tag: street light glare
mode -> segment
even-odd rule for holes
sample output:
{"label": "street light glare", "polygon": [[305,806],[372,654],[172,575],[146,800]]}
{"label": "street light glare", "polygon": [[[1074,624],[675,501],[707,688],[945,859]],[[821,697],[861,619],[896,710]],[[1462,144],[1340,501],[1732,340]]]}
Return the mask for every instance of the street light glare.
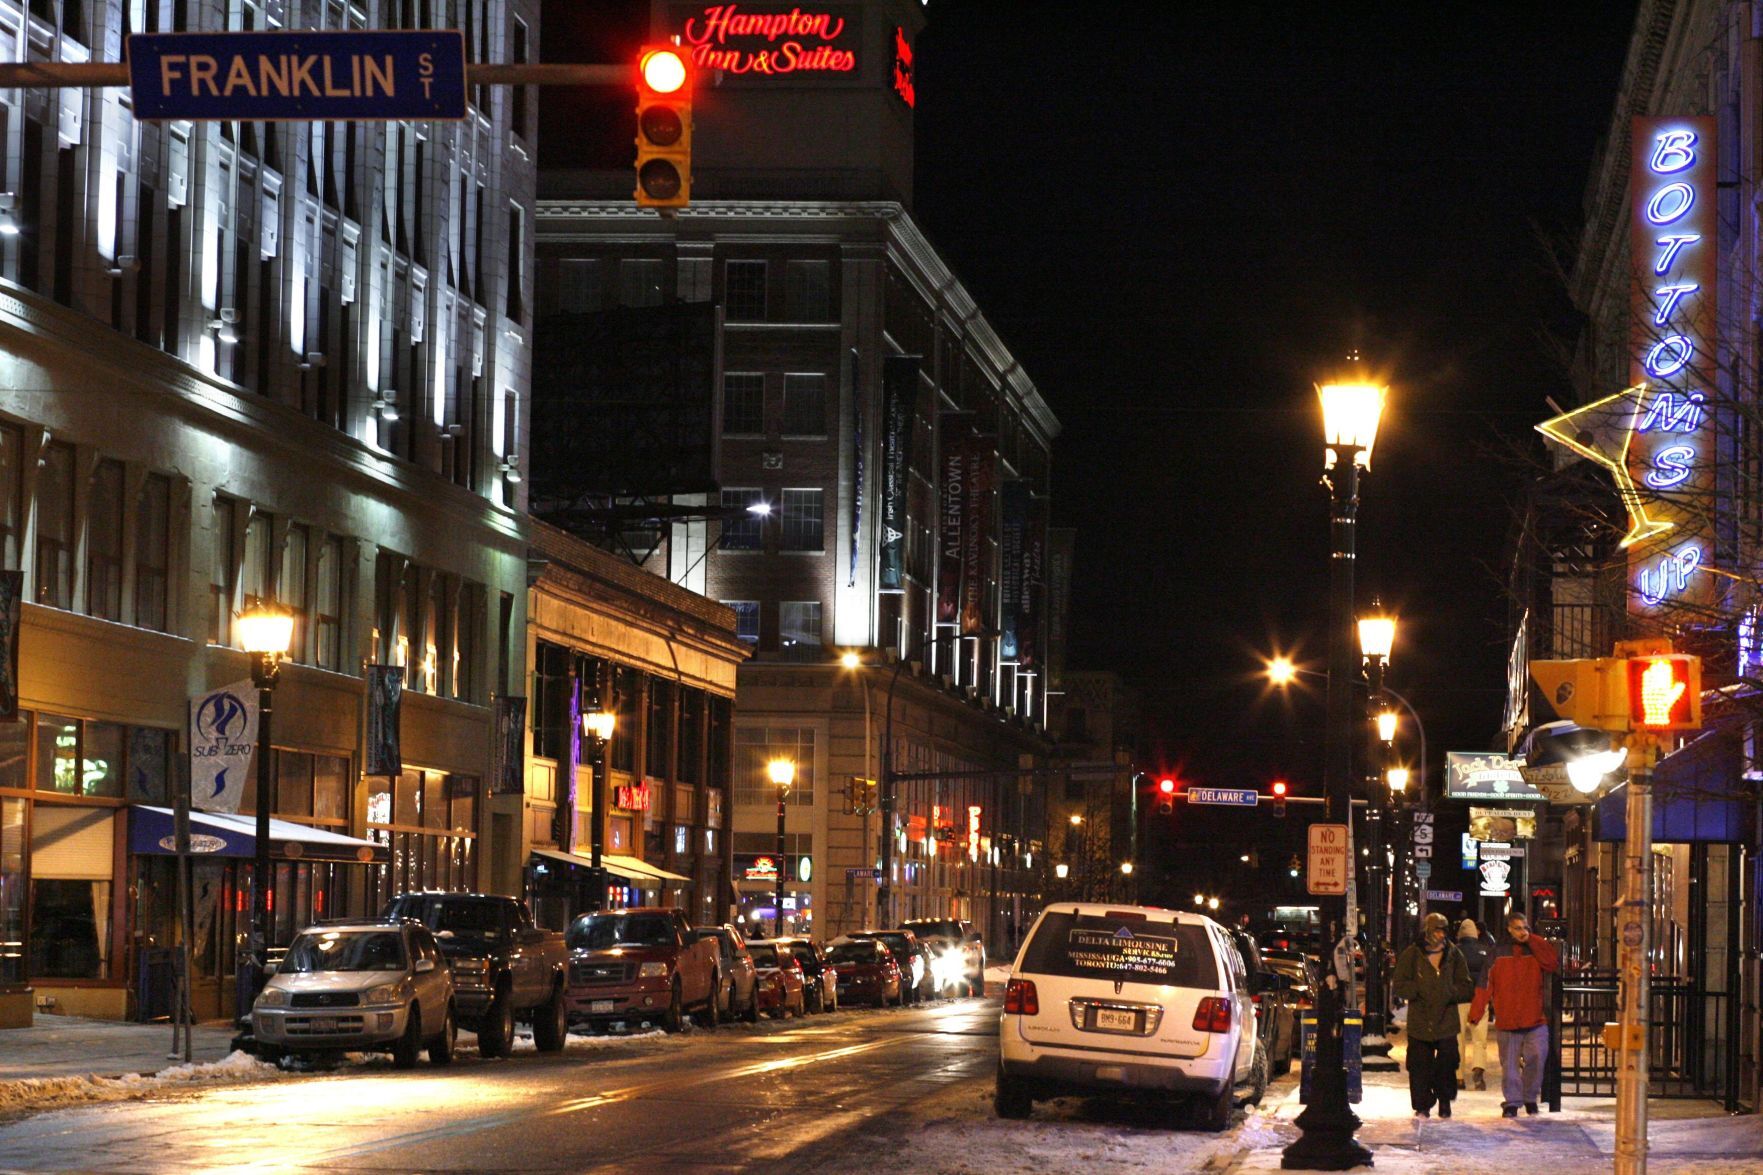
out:
{"label": "street light glare", "polygon": [[748,513],[761,517],[768,517],[772,511],[772,506],[770,502],[761,500],[748,505],[746,508]]}
{"label": "street light glare", "polygon": [[1625,760],[1628,752],[1626,746],[1592,753],[1568,760],[1565,765],[1569,783],[1577,791],[1583,794],[1590,794],[1596,791],[1608,774],[1621,766]]}
{"label": "street light glare", "polygon": [[1395,639],[1396,621],[1394,617],[1380,612],[1360,618],[1357,623],[1362,653],[1367,660],[1387,661],[1390,657]]}
{"label": "street light glare", "polygon": [[1323,411],[1325,442],[1329,449],[1326,464],[1332,466],[1336,447],[1353,449],[1355,463],[1369,470],[1371,456],[1388,390],[1380,385],[1361,383],[1332,383],[1317,387]]}
{"label": "street light glare", "polygon": [[841,655],[840,660],[841,665],[847,669],[854,669],[859,668],[862,664],[862,659],[861,655],[853,651],[847,651]]}
{"label": "street light glare", "polygon": [[1397,766],[1388,769],[1386,777],[1391,791],[1398,794],[1404,792],[1411,779],[1411,771],[1406,767]]}
{"label": "street light glare", "polygon": [[796,764],[791,759],[780,758],[769,761],[767,768],[768,775],[772,783],[785,788],[789,787],[793,782],[796,770]]}
{"label": "street light glare", "polygon": [[1216,897],[1212,897],[1208,899],[1207,905],[1210,910],[1217,910],[1220,905],[1220,900]]}
{"label": "street light glare", "polygon": [[1267,663],[1266,673],[1271,684],[1278,686],[1286,686],[1295,681],[1297,674],[1297,669],[1290,658],[1283,656],[1276,656]]}
{"label": "street light glare", "polygon": [[1382,742],[1389,743],[1393,741],[1397,732],[1399,717],[1395,710],[1384,710],[1379,712],[1376,718],[1376,725],[1379,737]]}

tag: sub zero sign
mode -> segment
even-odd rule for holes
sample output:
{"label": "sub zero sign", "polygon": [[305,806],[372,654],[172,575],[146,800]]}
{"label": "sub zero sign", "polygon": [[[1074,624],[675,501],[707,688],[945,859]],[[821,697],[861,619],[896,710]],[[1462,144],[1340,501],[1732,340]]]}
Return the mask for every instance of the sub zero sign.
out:
{"label": "sub zero sign", "polygon": [[1071,962],[1077,969],[1118,974],[1146,975],[1163,978],[1175,969],[1178,944],[1176,938],[1135,935],[1125,926],[1116,931],[1074,929],[1069,932],[1067,952]]}
{"label": "sub zero sign", "polygon": [[913,423],[920,364],[920,356],[887,356],[883,361],[882,440],[880,494],[879,589],[883,591],[902,591],[904,586],[903,560]]}

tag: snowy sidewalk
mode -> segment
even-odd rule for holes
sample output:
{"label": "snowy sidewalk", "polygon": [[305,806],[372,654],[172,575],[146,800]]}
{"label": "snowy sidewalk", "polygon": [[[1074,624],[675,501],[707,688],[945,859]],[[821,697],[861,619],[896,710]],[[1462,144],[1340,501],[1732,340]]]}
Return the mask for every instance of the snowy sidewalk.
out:
{"label": "snowy sidewalk", "polygon": [[[1489,1070],[1487,1092],[1465,1091],[1455,1100],[1451,1120],[1413,1118],[1404,1071],[1369,1073],[1364,1077],[1364,1100],[1353,1108],[1364,1123],[1356,1137],[1374,1152],[1376,1170],[1416,1175],[1440,1175],[1510,1169],[1573,1172],[1609,1169],[1614,1149],[1614,1098],[1566,1098],[1561,1113],[1503,1119],[1497,1069]],[[1763,1123],[1755,1116],[1730,1117],[1712,1102],[1655,1100],[1650,1103],[1650,1172],[1654,1175],[1763,1171]],[[1270,1091],[1261,1129],[1246,1133],[1245,1144],[1225,1170],[1246,1172],[1279,1171],[1282,1147],[1299,1135],[1293,1120],[1301,1111],[1294,1074]],[[1391,1055],[1405,1063],[1405,1049],[1398,1043]]]}
{"label": "snowy sidewalk", "polygon": [[[176,1062],[172,1054],[172,1028],[167,1024],[143,1024],[56,1015],[37,1015],[32,1027],[0,1031],[0,1084],[30,1078],[153,1073]],[[193,1057],[196,1062],[212,1062],[226,1057],[235,1029],[228,1024],[198,1025],[193,1034]]]}

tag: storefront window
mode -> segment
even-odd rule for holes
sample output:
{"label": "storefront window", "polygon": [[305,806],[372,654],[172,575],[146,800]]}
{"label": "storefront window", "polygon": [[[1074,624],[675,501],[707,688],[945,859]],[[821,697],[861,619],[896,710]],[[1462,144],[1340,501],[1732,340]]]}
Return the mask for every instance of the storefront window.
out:
{"label": "storefront window", "polygon": [[312,755],[277,748],[275,754],[276,785],[275,800],[275,813],[297,819],[309,818],[313,814],[312,767]]}
{"label": "storefront window", "polygon": [[78,761],[78,719],[45,714],[39,718],[37,726],[37,789],[72,795],[80,792]]}
{"label": "storefront window", "polygon": [[21,982],[24,978],[24,919],[25,877],[24,870],[25,800],[14,797],[0,797],[0,984]]}
{"label": "storefront window", "polygon": [[349,798],[349,760],[341,757],[318,755],[314,757],[314,798],[312,815],[315,819],[347,821]]}
{"label": "storefront window", "polygon": [[31,729],[30,712],[21,712],[19,721],[15,723],[0,723],[0,788],[25,789],[30,786],[27,771],[29,733]]}
{"label": "storefront window", "polygon": [[32,978],[104,979],[110,977],[111,899],[115,817],[113,810],[39,803],[32,813],[29,959]]}

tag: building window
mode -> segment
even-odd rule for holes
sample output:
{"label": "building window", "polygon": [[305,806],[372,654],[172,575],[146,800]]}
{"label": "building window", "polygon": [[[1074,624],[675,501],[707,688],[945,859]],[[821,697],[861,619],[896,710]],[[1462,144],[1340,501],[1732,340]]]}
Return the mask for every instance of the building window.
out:
{"label": "building window", "polygon": [[23,442],[22,430],[8,425],[0,425],[0,559],[5,569],[16,570],[20,565],[22,530],[20,514],[22,498],[21,481]]}
{"label": "building window", "polygon": [[783,646],[808,645],[819,645],[821,641],[821,603],[817,601],[787,601],[780,604],[780,642]]}
{"label": "building window", "polygon": [[757,601],[726,600],[721,602],[735,613],[737,638],[757,645],[760,638],[760,609]]}
{"label": "building window", "polygon": [[33,803],[31,817],[29,974],[36,979],[103,979],[111,977],[111,922],[115,813],[113,809]]}
{"label": "building window", "polygon": [[89,501],[86,610],[92,616],[114,621],[121,619],[124,492],[124,469],[120,461],[106,459],[99,461],[93,475]]}
{"label": "building window", "polygon": [[212,625],[209,639],[216,645],[230,644],[236,572],[233,555],[236,520],[242,505],[234,500],[217,496],[213,503],[213,544],[211,569]]}
{"label": "building window", "polygon": [[523,291],[524,281],[524,211],[521,205],[510,203],[508,215],[506,293],[505,315],[518,323],[524,319],[525,311]]}
{"label": "building window", "polygon": [[705,696],[702,691],[682,686],[680,692],[679,743],[678,760],[675,778],[683,783],[698,784],[703,782],[704,727],[706,715]]}
{"label": "building window", "polygon": [[316,592],[314,600],[314,663],[322,668],[339,672],[342,668],[341,621],[342,616],[344,563],[346,556],[345,539],[330,536],[319,550]]}
{"label": "building window", "polygon": [[781,727],[743,727],[736,730],[736,753],[734,769],[734,798],[737,805],[776,805],[777,789],[770,781],[766,766],[773,760],[781,758],[791,760],[796,766],[795,777],[786,802],[793,806],[812,806],[814,802],[815,776],[815,731],[811,728]]}
{"label": "building window", "polygon": [[531,691],[532,703],[533,754],[561,762],[567,757],[569,743],[569,698],[573,680],[570,675],[571,657],[567,648],[540,640],[535,647],[533,682]]}
{"label": "building window", "polygon": [[784,489],[781,496],[780,549],[788,551],[816,552],[823,550],[823,490],[817,489]]}
{"label": "building window", "polygon": [[782,433],[787,436],[824,437],[827,433],[825,376],[821,374],[787,374],[784,378],[784,387]]}
{"label": "building window", "polygon": [[730,322],[763,322],[767,317],[766,290],[767,263],[763,261],[728,261],[725,270],[725,319]]}
{"label": "building window", "polygon": [[559,302],[556,310],[565,313],[585,313],[597,311],[601,308],[601,265],[598,259],[565,258],[559,261]]}
{"label": "building window", "polygon": [[38,603],[64,609],[72,607],[74,535],[74,478],[75,454],[72,445],[52,442],[44,451],[38,477],[36,563],[36,598]]}
{"label": "building window", "polygon": [[723,435],[764,435],[764,377],[760,374],[730,373],[724,375],[723,414]]}
{"label": "building window", "polygon": [[640,712],[639,707],[642,691],[642,675],[629,667],[615,667],[612,671],[614,702],[617,718],[616,732],[611,744],[609,768],[614,771],[629,772],[635,771]]}
{"label": "building window", "polygon": [[243,595],[242,611],[246,611],[261,603],[268,603],[272,600],[273,587],[272,536],[273,526],[271,516],[260,512],[253,512],[245,528],[244,557],[241,572]]}
{"label": "building window", "polygon": [[728,550],[762,550],[764,517],[751,509],[763,502],[763,490],[742,488],[721,490],[721,504],[730,515],[724,519],[721,534],[721,546]]}
{"label": "building window", "polygon": [[484,615],[485,588],[480,584],[467,582],[460,589],[453,654],[453,697],[461,701],[474,702],[477,697],[476,682],[478,678],[478,654]]}
{"label": "building window", "polygon": [[825,261],[789,261],[785,266],[786,318],[793,323],[824,323],[831,319],[830,280],[830,264]]}
{"label": "building window", "polygon": [[165,632],[168,618],[168,594],[170,555],[170,479],[160,474],[148,474],[139,499],[135,563],[136,570],[135,625],[144,628]]}
{"label": "building window", "polygon": [[289,526],[282,554],[281,570],[276,587],[276,595],[279,603],[293,614],[294,623],[289,650],[290,659],[306,660],[310,602],[308,595],[307,565],[310,542],[310,529],[303,525]]}
{"label": "building window", "polygon": [[661,306],[663,298],[664,263],[659,259],[640,259],[626,258],[619,261],[619,305],[627,307]]}
{"label": "building window", "polygon": [[673,685],[667,682],[651,679],[648,692],[647,739],[644,775],[659,780],[672,780],[674,776]]}

